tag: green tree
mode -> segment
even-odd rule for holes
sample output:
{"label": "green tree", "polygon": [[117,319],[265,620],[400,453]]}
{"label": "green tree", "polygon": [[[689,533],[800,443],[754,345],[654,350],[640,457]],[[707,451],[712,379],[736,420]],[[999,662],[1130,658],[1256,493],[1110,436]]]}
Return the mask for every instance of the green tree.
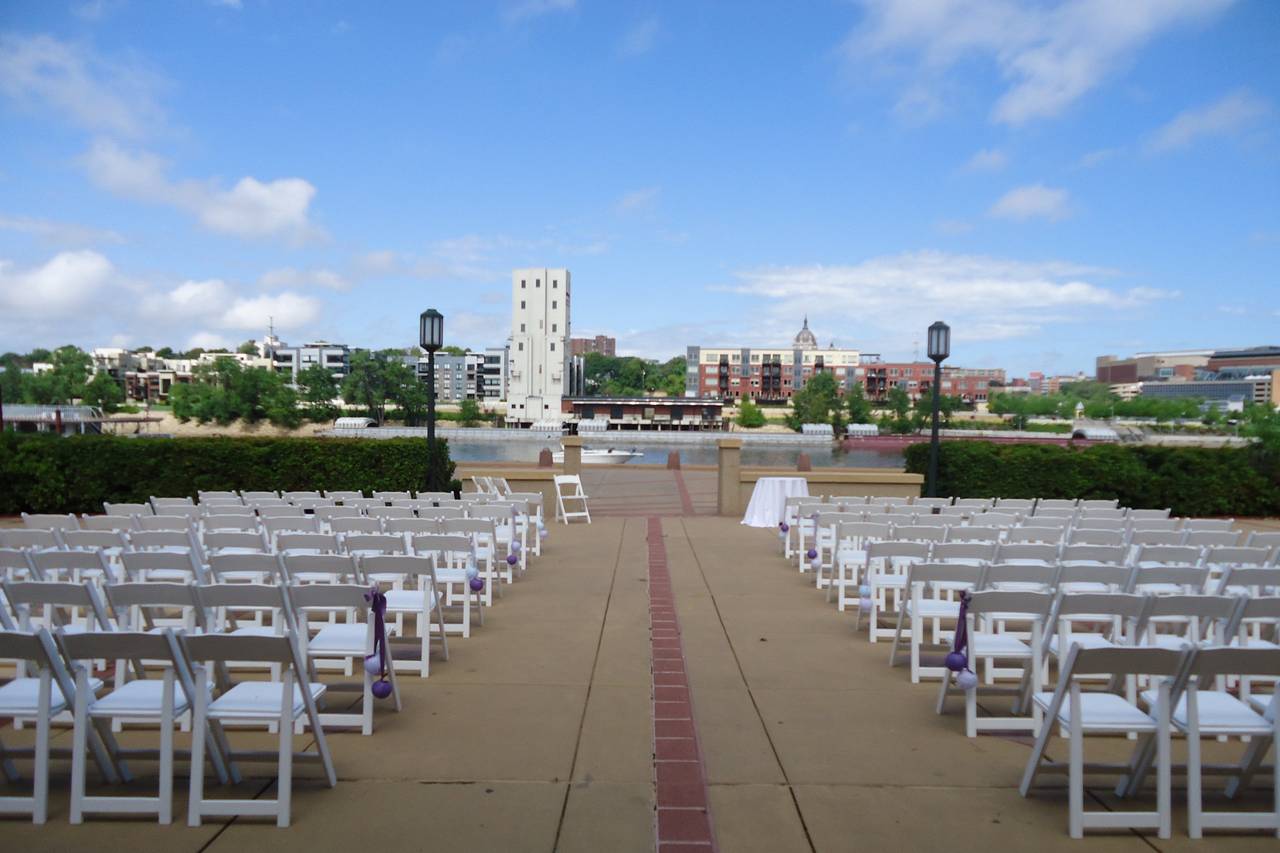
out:
{"label": "green tree", "polygon": [[321,364],[312,364],[298,373],[297,383],[301,393],[301,400],[307,404],[308,413],[312,420],[318,422],[330,420],[335,417],[338,410],[333,401],[339,397],[339,389],[338,382],[330,371]]}
{"label": "green tree", "polygon": [[832,410],[841,407],[837,384],[833,374],[823,370],[813,375],[800,390],[792,394],[792,408],[786,419],[788,426],[798,432],[804,424],[825,424],[830,422]]}
{"label": "green tree", "polygon": [[454,346],[445,346],[439,351],[443,354],[458,356],[466,355],[468,351],[462,347]]}
{"label": "green tree", "polygon": [[105,371],[100,371],[85,385],[83,399],[86,404],[99,407],[105,414],[113,414],[124,401],[124,394],[120,384]]}
{"label": "green tree", "polygon": [[426,384],[418,380],[415,370],[409,367],[400,360],[392,358],[388,358],[382,362],[388,398],[399,407],[404,417],[406,425],[418,425],[425,423],[429,400],[429,390]]}
{"label": "green tree", "polygon": [[254,355],[258,352],[257,343],[253,339],[249,339],[238,346],[235,352],[242,354]]}
{"label": "green tree", "polygon": [[386,361],[367,351],[359,350],[352,354],[348,373],[343,382],[341,390],[342,398],[346,403],[363,407],[369,416],[381,425],[385,417],[386,404],[390,393],[385,368]]}
{"label": "green tree", "polygon": [[483,417],[481,410],[477,402],[473,399],[465,399],[460,403],[459,410],[459,420],[463,426],[471,427],[476,425]]}
{"label": "green tree", "polygon": [[266,368],[245,368],[229,356],[201,364],[195,369],[191,383],[176,386],[171,393],[171,402],[174,415],[181,421],[194,420],[200,423],[214,422],[225,425],[239,419],[253,424],[265,419],[278,426],[293,428],[301,424],[302,416],[296,392],[287,384],[281,374]]}
{"label": "green tree", "polygon": [[756,428],[763,427],[767,421],[766,417],[760,407],[749,399],[744,397],[739,403],[737,415],[735,420],[738,426],[745,428]]}
{"label": "green tree", "polygon": [[889,392],[886,399],[886,407],[889,411],[887,423],[882,419],[881,430],[897,434],[906,434],[912,432],[914,428],[913,421],[910,414],[911,406],[911,400],[906,391],[900,386],[894,386]]}
{"label": "green tree", "polygon": [[872,423],[873,408],[871,402],[867,399],[863,384],[856,382],[846,395],[846,402],[850,423],[863,424]]}

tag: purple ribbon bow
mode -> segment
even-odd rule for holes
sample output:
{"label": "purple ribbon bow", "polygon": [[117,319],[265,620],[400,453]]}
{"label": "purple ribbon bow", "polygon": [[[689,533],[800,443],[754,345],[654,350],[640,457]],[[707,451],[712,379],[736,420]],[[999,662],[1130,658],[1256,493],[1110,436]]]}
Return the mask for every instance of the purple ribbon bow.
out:
{"label": "purple ribbon bow", "polygon": [[967,618],[967,611],[970,600],[970,594],[967,590],[961,593],[957,625],[954,637],[953,649],[946,659],[947,668],[954,672],[969,671],[968,648],[969,644]]}
{"label": "purple ribbon bow", "polygon": [[370,604],[372,613],[371,617],[374,621],[374,647],[373,654],[366,656],[366,661],[375,656],[379,656],[379,680],[385,680],[387,673],[387,648],[384,618],[387,606],[386,596],[374,586],[363,596]]}

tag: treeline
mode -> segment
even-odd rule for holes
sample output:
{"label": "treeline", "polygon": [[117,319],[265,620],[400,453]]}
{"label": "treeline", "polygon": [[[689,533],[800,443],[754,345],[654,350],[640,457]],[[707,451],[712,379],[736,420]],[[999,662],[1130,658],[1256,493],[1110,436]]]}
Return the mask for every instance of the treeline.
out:
{"label": "treeline", "polygon": [[1111,391],[1108,385],[1095,382],[1081,382],[1065,385],[1059,393],[1049,395],[1000,393],[990,395],[988,410],[994,414],[1011,415],[1016,425],[1023,426],[1029,417],[1057,417],[1067,419],[1076,417],[1077,409],[1081,409],[1084,416],[1091,419],[1124,418],[1150,418],[1160,422],[1184,419],[1200,419],[1209,424],[1219,423],[1222,419],[1221,412],[1212,406],[1202,412],[1204,401],[1198,398],[1182,398],[1170,399],[1140,396],[1125,401]]}
{"label": "treeline", "polygon": [[[54,350],[38,349],[26,354],[7,352],[0,356],[0,391],[4,402],[49,405],[80,403],[99,407],[107,414],[117,411],[124,401],[124,393],[119,384],[106,373],[92,374],[92,357],[77,347],[69,345]],[[38,373],[24,372],[37,363],[52,364],[52,369]]]}
{"label": "treeline", "polygon": [[[793,394],[785,422],[793,430],[800,431],[804,424],[830,424],[836,435],[843,435],[848,423],[876,423],[881,433],[906,434],[915,432],[931,423],[932,413],[932,397],[926,394],[913,402],[905,390],[895,385],[881,404],[866,398],[864,387],[856,383],[842,396],[836,379],[830,372],[823,372],[815,375],[798,391]],[[763,426],[766,421],[763,411],[754,403],[744,398],[739,405],[738,425],[749,428]],[[942,395],[939,400],[940,422],[948,428],[955,412],[967,407],[959,396]]]}
{"label": "treeline", "polygon": [[636,357],[616,357],[595,353],[587,353],[584,358],[584,382],[587,394],[593,396],[623,396],[627,397],[646,396],[661,393],[671,396],[684,396],[687,358],[677,357],[661,363]]}

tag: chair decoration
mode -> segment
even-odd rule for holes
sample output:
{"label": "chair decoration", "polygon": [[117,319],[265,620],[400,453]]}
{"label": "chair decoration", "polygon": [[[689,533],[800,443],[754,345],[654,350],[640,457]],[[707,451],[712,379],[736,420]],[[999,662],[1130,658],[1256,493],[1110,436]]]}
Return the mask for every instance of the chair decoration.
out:
{"label": "chair decoration", "polygon": [[970,691],[976,688],[978,681],[969,664],[969,646],[967,612],[971,594],[966,591],[961,593],[957,626],[954,638],[953,649],[946,657],[945,662],[947,669],[956,674],[956,684],[963,690]]}
{"label": "chair decoration", "polygon": [[384,618],[387,605],[386,596],[374,586],[364,595],[371,607],[371,617],[374,621],[374,652],[365,658],[364,665],[366,672],[379,678],[371,685],[371,691],[376,698],[384,699],[392,695],[392,685],[387,679],[387,645]]}

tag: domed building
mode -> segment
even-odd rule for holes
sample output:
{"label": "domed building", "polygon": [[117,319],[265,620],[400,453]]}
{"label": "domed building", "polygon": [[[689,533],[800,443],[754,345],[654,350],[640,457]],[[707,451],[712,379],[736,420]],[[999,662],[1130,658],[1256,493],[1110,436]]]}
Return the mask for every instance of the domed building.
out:
{"label": "domed building", "polygon": [[816,349],[819,345],[816,337],[809,328],[806,315],[804,318],[802,329],[795,335],[793,342],[793,348],[802,350],[809,349]]}

